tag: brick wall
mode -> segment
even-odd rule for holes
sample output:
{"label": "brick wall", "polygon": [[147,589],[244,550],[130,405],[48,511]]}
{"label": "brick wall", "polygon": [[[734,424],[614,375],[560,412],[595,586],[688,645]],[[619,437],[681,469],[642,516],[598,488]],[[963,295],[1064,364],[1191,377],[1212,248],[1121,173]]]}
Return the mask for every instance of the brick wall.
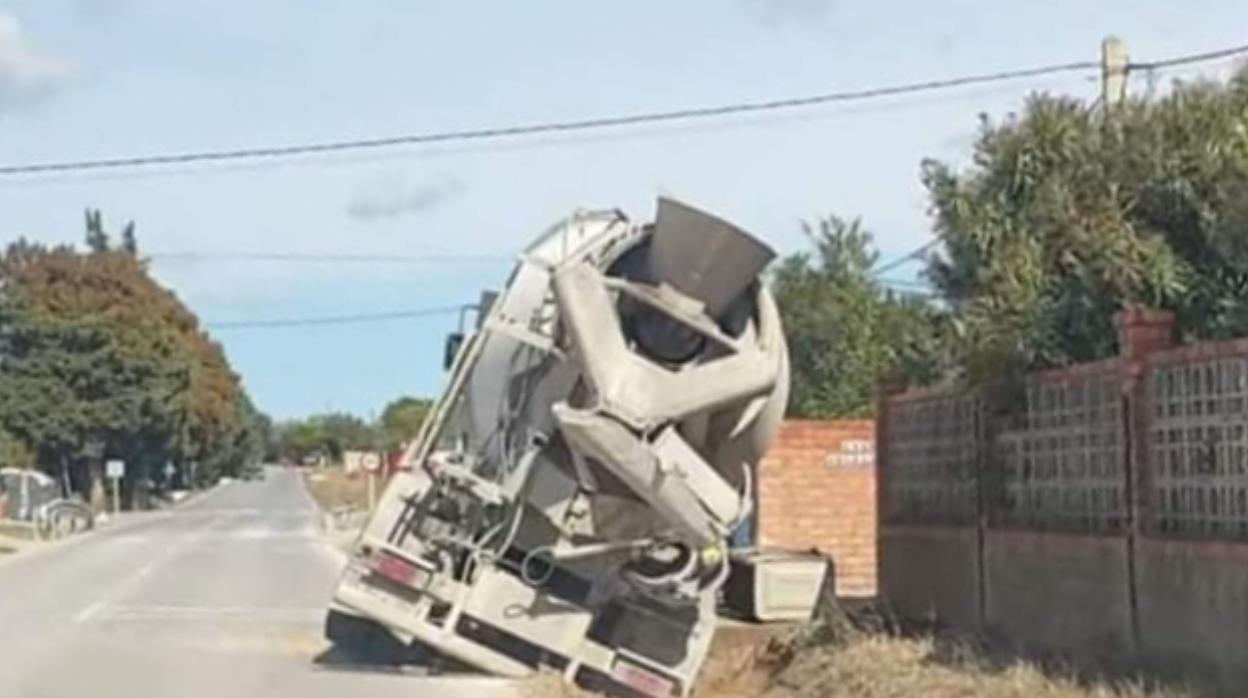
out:
{"label": "brick wall", "polygon": [[759,467],[758,497],[759,513],[757,537],[758,546],[804,549],[816,548],[833,557],[836,565],[838,595],[853,597],[873,596],[876,592],[876,517],[874,423],[866,420],[829,421],[787,420],[782,426],[778,437]]}

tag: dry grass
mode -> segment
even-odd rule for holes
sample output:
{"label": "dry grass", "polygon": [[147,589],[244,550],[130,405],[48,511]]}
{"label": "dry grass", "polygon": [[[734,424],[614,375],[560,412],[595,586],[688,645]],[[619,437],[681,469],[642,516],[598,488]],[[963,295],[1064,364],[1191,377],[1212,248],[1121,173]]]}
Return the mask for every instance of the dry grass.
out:
{"label": "dry grass", "polygon": [[[905,638],[882,629],[844,631],[843,627],[832,633],[804,630],[781,636],[764,632],[754,633],[755,647],[747,647],[739,633],[724,642],[718,634],[695,691],[695,698],[1201,698],[1214,694],[1176,687],[1149,686],[1139,681],[1083,680],[1068,672],[1045,671],[1031,662],[996,655],[968,642],[931,634]],[[562,683],[555,675],[544,675],[529,681],[523,695],[535,698],[570,698],[590,695]]]}
{"label": "dry grass", "polygon": [[1168,686],[1136,680],[1081,678],[1072,671],[1048,668],[995,651],[965,639],[930,633],[903,637],[876,615],[865,622],[843,616],[771,641],[749,656],[726,663],[734,668],[727,672],[704,672],[698,693],[701,698],[713,696],[731,698],[914,698],[1204,698],[1215,694],[1190,688]]}
{"label": "dry grass", "polygon": [[520,688],[519,695],[523,698],[591,698],[593,695],[563,681],[560,675],[553,673],[545,672],[524,681]]}
{"label": "dry grass", "polygon": [[844,697],[849,698],[1046,698],[1194,698],[1198,694],[1180,689],[1150,688],[1138,683],[1080,682],[1071,675],[1048,675],[1033,664],[1019,660],[1004,662],[987,659],[969,646],[953,647],[931,637],[902,638],[879,634],[866,634],[836,646],[805,648],[780,667],[763,667],[738,677],[734,692],[720,691],[717,696],[766,696],[770,698]]}
{"label": "dry grass", "polygon": [[[368,476],[361,472],[347,474],[342,468],[330,467],[308,471],[304,474],[313,497],[324,510],[331,511],[344,507],[361,510],[368,509]],[[379,480],[377,484],[377,491],[379,496],[383,483]]]}

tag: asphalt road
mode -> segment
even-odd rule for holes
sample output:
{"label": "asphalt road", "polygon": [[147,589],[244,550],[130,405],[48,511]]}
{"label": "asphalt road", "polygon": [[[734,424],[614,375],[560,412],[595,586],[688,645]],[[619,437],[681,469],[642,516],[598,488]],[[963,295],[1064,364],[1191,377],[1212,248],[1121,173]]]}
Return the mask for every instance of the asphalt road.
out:
{"label": "asphalt road", "polygon": [[326,644],[321,635],[324,612],[342,560],[317,531],[315,506],[295,473],[274,470],[264,482],[231,482],[167,513],[139,514],[89,535],[0,562],[0,698],[295,697],[501,696],[514,694],[514,688],[498,679],[412,676],[323,662]]}

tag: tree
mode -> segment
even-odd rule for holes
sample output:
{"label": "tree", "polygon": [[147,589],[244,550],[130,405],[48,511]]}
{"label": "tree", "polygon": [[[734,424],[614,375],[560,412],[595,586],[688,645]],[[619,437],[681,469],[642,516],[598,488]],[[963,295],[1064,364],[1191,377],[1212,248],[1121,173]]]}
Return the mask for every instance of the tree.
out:
{"label": "tree", "polygon": [[871,272],[877,260],[870,233],[856,220],[848,222],[833,215],[819,222],[817,229],[803,225],[815,253],[798,253],[782,259],[771,278],[772,289],[780,309],[788,342],[792,372],[790,414],[808,417],[860,417],[872,414],[877,380],[927,382],[939,376],[942,323],[940,315],[921,298],[885,290]]}
{"label": "tree", "polygon": [[1021,113],[996,124],[983,117],[971,167],[961,173],[933,160],[924,163],[923,172],[943,250],[931,261],[927,274],[946,300],[958,326],[956,350],[960,364],[971,376],[1003,375],[1019,369],[1063,365],[1111,356],[1117,348],[1112,312],[1131,303],[1175,310],[1184,338],[1216,338],[1248,334],[1248,73],[1242,72],[1228,83],[1177,84],[1160,99],[1130,99],[1110,113],[1067,97],[1032,96]]}
{"label": "tree", "polygon": [[21,244],[13,246],[0,264],[0,277],[5,278],[5,331],[0,339],[0,353],[6,357],[0,378],[0,422],[7,431],[22,438],[42,466],[85,495],[89,493],[106,455],[125,456],[135,438],[168,428],[169,422],[165,409],[185,382],[186,366],[167,358],[176,348],[176,339],[135,306],[139,296],[133,271],[109,252],[92,252],[90,260],[65,247],[49,250]]}
{"label": "tree", "polygon": [[103,228],[100,210],[87,208],[85,212],[85,227],[86,231],[85,242],[89,251],[94,252],[107,252],[110,247],[109,237]]}
{"label": "tree", "polygon": [[22,440],[0,428],[0,467],[28,468],[34,463],[34,456],[26,446]]}
{"label": "tree", "polygon": [[328,413],[308,417],[302,420],[290,420],[277,425],[277,450],[280,457],[299,462],[309,457],[321,456],[333,461],[341,461],[344,451],[372,450],[380,445],[378,431],[357,416],[344,413]]}
{"label": "tree", "polygon": [[135,223],[130,220],[123,229],[122,234],[121,250],[133,256],[138,254],[137,240],[135,234]]}
{"label": "tree", "polygon": [[429,399],[403,396],[387,404],[381,414],[379,427],[384,448],[388,451],[399,451],[405,444],[416,437],[433,404]]}
{"label": "tree", "polygon": [[87,495],[99,483],[105,458],[122,458],[127,462],[126,493],[138,480],[162,480],[165,462],[185,465],[196,461],[201,479],[236,473],[250,459],[257,459],[261,450],[257,415],[219,346],[199,329],[196,317],[174,294],[153,281],[139,255],[132,224],[124,231],[122,249],[112,250],[98,211],[87,211],[87,254],[65,247],[47,248],[18,241],[0,259],[0,429],[28,450],[39,467],[62,478],[68,488]]}
{"label": "tree", "polygon": [[365,421],[356,416],[344,413],[331,413],[314,417],[315,422],[323,435],[323,444],[330,458],[336,461],[341,460],[343,452],[350,450],[369,450],[377,447],[377,434]]}
{"label": "tree", "polygon": [[275,454],[279,460],[283,459],[302,464],[309,456],[324,455],[324,436],[318,425],[308,420],[288,420],[275,425]]}

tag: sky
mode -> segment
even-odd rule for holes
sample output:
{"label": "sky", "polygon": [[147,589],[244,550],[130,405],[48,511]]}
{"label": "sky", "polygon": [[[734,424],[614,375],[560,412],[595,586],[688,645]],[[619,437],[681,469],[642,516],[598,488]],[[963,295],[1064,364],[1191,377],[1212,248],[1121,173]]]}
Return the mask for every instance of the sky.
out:
{"label": "sky", "polygon": [[[276,145],[487,127],[779,98],[1098,58],[1100,39],[1111,33],[1126,39],[1133,60],[1146,61],[1243,43],[1248,3],[1226,0],[1011,3],[963,0],[920,3],[847,0],[727,0],[556,2],[253,0],[0,0],[0,165]],[[1100,86],[1094,73],[1068,75],[765,115],[485,143],[418,147],[285,160],[0,179],[0,244],[22,237],[45,242],[81,242],[83,208],[98,206],[114,229],[133,219],[154,273],[208,323],[260,408],[281,419],[334,409],[369,416],[399,394],[434,395],[442,388],[441,346],[458,321],[453,312],[368,323],[276,328],[213,328],[214,323],[393,312],[459,305],[504,282],[515,252],[547,226],[577,208],[620,208],[639,221],[652,217],[656,195],[671,195],[730,219],[787,254],[805,248],[800,224],[830,214],[863,217],[885,259],[904,254],[932,237],[918,165],[927,156],[965,166],[981,112],[998,119],[1019,108],[1029,91],[1051,91],[1093,99]],[[438,263],[326,262],[190,258],[175,253],[222,254],[442,256]],[[1198,73],[1223,77],[1233,66],[1208,63]]]}

